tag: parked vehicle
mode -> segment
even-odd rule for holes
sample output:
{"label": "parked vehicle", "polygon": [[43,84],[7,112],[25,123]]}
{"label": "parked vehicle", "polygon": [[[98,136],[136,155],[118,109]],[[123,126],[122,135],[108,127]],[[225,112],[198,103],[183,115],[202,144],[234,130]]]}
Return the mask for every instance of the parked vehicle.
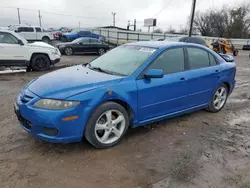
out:
{"label": "parked vehicle", "polygon": [[232,56],[228,56],[227,62],[223,58],[213,51],[200,45],[180,43],[156,42],[151,41],[126,44],[118,47],[97,58],[86,66],[81,65],[63,69],[42,76],[31,81],[21,92],[18,96],[15,103],[15,111],[21,124],[24,129],[35,136],[50,142],[72,142],[81,141],[84,137],[94,146],[98,148],[108,148],[118,143],[125,134],[129,126],[136,127],[164,119],[202,109],[206,109],[212,112],[219,112],[225,105],[228,97],[235,87],[235,81],[236,67]]}
{"label": "parked vehicle", "polygon": [[208,47],[208,45],[207,45],[205,40],[200,37],[195,37],[191,36],[193,37],[183,37],[179,39],[179,42],[183,42],[190,43],[198,44]]}
{"label": "parked vehicle", "polygon": [[14,31],[25,38],[28,41],[42,41],[46,43],[48,43],[55,38],[53,38],[53,33],[51,32],[44,32],[44,30],[40,27],[36,26],[22,25],[14,25],[9,27],[10,30]]}
{"label": "parked vehicle", "polygon": [[226,40],[218,39],[218,40],[212,43],[211,45],[213,46],[213,50],[218,53],[221,53],[225,54],[227,53],[231,53],[235,56],[237,56],[239,52],[238,51],[234,46],[231,41],[232,40]]}
{"label": "parked vehicle", "polygon": [[4,66],[8,67],[13,66],[17,66],[26,67],[33,70],[40,71],[46,70],[50,68],[50,66],[60,61],[60,55],[61,57],[60,51],[56,48],[50,45],[43,42],[40,42],[28,43],[26,39],[14,32],[9,30],[1,30],[0,33],[0,51],[1,49],[0,58],[0,66]]}
{"label": "parked vehicle", "polygon": [[243,45],[242,51],[243,50],[250,50],[250,44],[248,40],[246,45]]}
{"label": "parked vehicle", "polygon": [[93,38],[89,38],[85,37],[87,38],[80,38],[73,40],[75,41],[64,43],[58,44],[56,45],[62,54],[69,55],[71,55],[75,53],[96,53],[100,55],[103,55],[108,49],[109,51],[109,46],[103,42]]}
{"label": "parked vehicle", "polygon": [[53,34],[54,38],[57,40],[62,40],[62,35],[65,33],[71,32],[73,30],[65,27],[61,27],[63,28],[60,28],[56,30],[55,31]]}
{"label": "parked vehicle", "polygon": [[62,36],[62,41],[67,42],[69,42],[79,38],[84,37],[99,39],[99,40],[104,41],[105,39],[105,37],[101,35],[96,34],[86,30],[82,30],[76,29],[74,30],[73,30],[69,33],[64,33]]}

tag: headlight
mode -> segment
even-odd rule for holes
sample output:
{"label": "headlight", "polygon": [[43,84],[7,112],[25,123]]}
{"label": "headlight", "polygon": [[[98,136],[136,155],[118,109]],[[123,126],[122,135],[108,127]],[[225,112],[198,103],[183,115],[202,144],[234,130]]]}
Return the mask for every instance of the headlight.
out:
{"label": "headlight", "polygon": [[59,49],[55,48],[53,52],[51,53],[55,55],[60,55],[60,53]]}
{"label": "headlight", "polygon": [[38,108],[54,110],[62,110],[74,107],[80,104],[80,102],[78,101],[68,101],[60,100],[46,99],[42,99],[38,101],[37,101],[33,106]]}
{"label": "headlight", "polygon": [[59,48],[64,48],[66,46],[64,45],[60,45]]}

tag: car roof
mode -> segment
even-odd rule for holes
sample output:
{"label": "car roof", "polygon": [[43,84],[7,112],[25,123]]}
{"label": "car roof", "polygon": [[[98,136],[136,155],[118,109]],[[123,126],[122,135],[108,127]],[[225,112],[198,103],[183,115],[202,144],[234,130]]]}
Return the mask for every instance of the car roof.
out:
{"label": "car roof", "polygon": [[160,49],[161,48],[165,48],[175,46],[194,46],[203,47],[202,45],[191,43],[178,42],[166,41],[140,41],[142,42],[137,42],[125,44],[126,45],[139,46],[152,48],[156,48]]}

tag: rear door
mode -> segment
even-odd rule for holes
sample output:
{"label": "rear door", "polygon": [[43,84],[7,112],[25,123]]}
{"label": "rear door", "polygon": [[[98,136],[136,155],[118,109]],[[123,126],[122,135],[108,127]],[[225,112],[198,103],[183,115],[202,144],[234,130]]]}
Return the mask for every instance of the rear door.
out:
{"label": "rear door", "polygon": [[0,57],[0,66],[22,66],[26,65],[27,55],[28,50],[26,45],[21,45],[18,43],[18,39],[16,37],[9,33],[4,32],[0,32],[0,52],[1,50]]}
{"label": "rear door", "polygon": [[102,48],[102,44],[99,40],[95,39],[90,39],[91,47],[91,52],[98,52],[99,49]]}
{"label": "rear door", "polygon": [[188,97],[189,104],[189,108],[207,104],[211,98],[212,96],[213,91],[215,88],[217,83],[220,78],[220,71],[221,69],[219,64],[217,64],[215,57],[210,53],[203,49],[194,47],[187,47],[186,50],[188,60],[189,68],[187,81],[188,87],[189,96]]}
{"label": "rear door", "polygon": [[17,32],[27,40],[35,40],[37,39],[36,34],[36,33],[33,27],[19,27],[17,30]]}
{"label": "rear door", "polygon": [[138,107],[139,121],[143,122],[147,121],[151,119],[178,112],[185,109],[187,105],[187,101],[188,93],[187,94],[188,87],[186,83],[186,78],[187,76],[185,70],[185,59],[184,52],[183,48],[174,48],[166,51],[161,55],[148,67],[146,71],[152,69],[163,69],[164,74],[163,78],[157,78],[147,79],[142,76],[137,80],[138,94]]}

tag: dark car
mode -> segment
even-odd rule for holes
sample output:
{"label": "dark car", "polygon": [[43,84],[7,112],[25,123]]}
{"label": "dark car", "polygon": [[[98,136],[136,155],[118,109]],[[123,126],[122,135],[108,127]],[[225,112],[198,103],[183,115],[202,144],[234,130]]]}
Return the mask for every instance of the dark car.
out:
{"label": "dark car", "polygon": [[243,45],[242,51],[243,50],[250,50],[250,40],[249,42],[248,40],[246,45]]}
{"label": "dark car", "polygon": [[64,43],[58,44],[56,45],[62,54],[71,55],[75,53],[98,53],[99,55],[103,55],[108,49],[109,51],[109,46],[103,42],[99,40],[91,38],[87,38],[83,37],[85,38],[79,38],[71,42]]}
{"label": "dark car", "polygon": [[179,42],[193,43],[202,45],[208,47],[208,46],[205,41],[205,40],[200,37],[183,37],[179,39]]}
{"label": "dark car", "polygon": [[101,35],[93,33],[93,32],[85,30],[77,29],[72,30],[70,33],[64,33],[61,38],[62,41],[67,42],[72,41],[79,38],[85,37],[98,39],[104,41],[105,41],[105,37]]}

